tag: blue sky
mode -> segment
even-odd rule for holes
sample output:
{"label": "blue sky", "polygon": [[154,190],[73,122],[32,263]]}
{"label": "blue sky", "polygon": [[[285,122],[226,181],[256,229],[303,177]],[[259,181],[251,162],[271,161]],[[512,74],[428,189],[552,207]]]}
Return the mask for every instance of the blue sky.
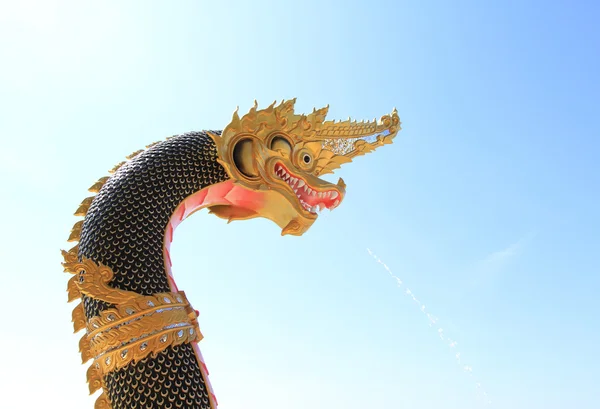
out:
{"label": "blue sky", "polygon": [[[24,0],[0,2],[0,181],[4,234],[0,236],[5,306],[0,345],[6,353],[0,374],[0,391],[7,407],[34,408],[56,401],[64,408],[92,407],[70,322],[71,305],[66,304],[66,276],[61,273],[59,249],[65,248],[75,209],[86,194],[86,189],[124,156],[156,140],[188,130],[223,129],[237,105],[246,112],[256,98],[263,107],[278,99],[297,97],[299,112],[330,104],[329,118],[371,119],[398,109],[404,127],[394,143],[335,172],[349,185],[343,206],[322,216],[304,237],[280,237],[278,227],[264,219],[228,224],[201,211],[178,228],[172,248],[175,278],[201,312],[202,349],[221,408],[461,408],[598,408],[599,342],[600,203],[599,7],[595,2],[505,1],[233,2],[93,2]],[[402,288],[366,250],[371,249],[403,283]],[[420,307],[439,318],[432,326]]]}

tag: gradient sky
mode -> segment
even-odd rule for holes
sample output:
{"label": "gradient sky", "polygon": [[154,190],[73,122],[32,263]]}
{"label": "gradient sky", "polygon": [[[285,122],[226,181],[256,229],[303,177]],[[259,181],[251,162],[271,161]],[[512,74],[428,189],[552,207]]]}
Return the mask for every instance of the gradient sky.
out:
{"label": "gradient sky", "polygon": [[[595,1],[307,1],[295,4],[287,1],[0,1],[0,209],[4,217],[0,246],[3,273],[0,390],[4,408],[92,408],[78,351],[78,335],[73,335],[60,252],[76,219],[72,215],[91,184],[130,153],[151,142],[188,130],[223,129],[237,105],[245,113],[256,98],[262,106],[296,96],[299,113],[330,104],[329,119],[371,119],[398,109],[404,128],[393,143],[336,171],[348,184],[346,201],[333,212],[324,214],[304,237],[281,237],[277,225],[262,219],[228,224],[202,211],[178,228],[172,249],[175,277],[201,314],[200,323],[205,338],[201,343],[221,409],[379,408],[456,409],[496,408],[529,409],[599,408],[600,402],[599,316],[600,310],[600,192],[600,8]],[[402,283],[402,287],[366,250],[370,249]],[[439,318],[434,326],[419,307]]]}

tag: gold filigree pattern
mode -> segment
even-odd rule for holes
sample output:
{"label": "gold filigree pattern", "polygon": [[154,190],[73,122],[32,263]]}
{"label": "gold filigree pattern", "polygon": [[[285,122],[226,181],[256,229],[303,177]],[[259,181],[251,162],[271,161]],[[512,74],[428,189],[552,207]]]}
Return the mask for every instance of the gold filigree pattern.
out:
{"label": "gold filigree pattern", "polygon": [[79,347],[83,362],[93,359],[92,365],[87,372],[90,394],[103,387],[103,375],[122,368],[131,363],[162,351],[171,346],[200,341],[203,337],[198,327],[196,311],[190,306],[184,292],[169,292],[145,296],[134,292],[117,289],[108,284],[115,275],[110,268],[85,258],[79,261],[75,251],[63,252],[65,271],[75,275],[69,281],[69,298],[73,299],[82,294],[115,305],[86,322],[83,307],[81,303],[73,310],[73,320],[75,332],[85,328],[87,333],[80,339]]}

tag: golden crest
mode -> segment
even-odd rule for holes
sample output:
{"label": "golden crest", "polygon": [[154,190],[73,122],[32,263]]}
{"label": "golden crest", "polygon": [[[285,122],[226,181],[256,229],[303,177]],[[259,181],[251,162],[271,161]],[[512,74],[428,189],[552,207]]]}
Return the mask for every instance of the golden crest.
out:
{"label": "golden crest", "polygon": [[274,137],[282,135],[289,138],[294,145],[315,143],[310,146],[317,154],[317,165],[312,173],[316,176],[329,173],[344,163],[350,162],[353,158],[370,152],[380,146],[390,144],[401,128],[401,123],[397,112],[394,108],[391,114],[382,116],[379,120],[357,122],[350,119],[343,121],[325,121],[329,106],[314,111],[309,115],[295,114],[294,110],[295,98],[275,106],[275,102],[265,109],[259,110],[256,102],[247,114],[240,118],[236,109],[229,125],[225,128],[220,136],[212,135],[218,147],[220,159],[233,177],[236,172],[231,170],[231,150],[237,141],[245,137],[251,136],[268,144]]}

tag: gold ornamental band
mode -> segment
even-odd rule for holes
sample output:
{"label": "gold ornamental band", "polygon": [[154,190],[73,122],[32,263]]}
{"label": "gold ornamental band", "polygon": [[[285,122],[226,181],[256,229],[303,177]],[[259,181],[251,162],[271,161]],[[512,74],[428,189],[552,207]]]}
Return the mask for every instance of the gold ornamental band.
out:
{"label": "gold ornamental band", "polygon": [[81,303],[73,310],[73,320],[75,332],[85,328],[86,333],[80,340],[80,351],[84,363],[91,359],[94,361],[88,371],[88,379],[91,394],[102,387],[102,379],[105,374],[121,369],[132,362],[137,362],[151,355],[155,355],[168,347],[185,343],[198,342],[203,338],[198,326],[196,311],[191,307],[184,292],[169,292],[145,295],[112,287],[108,284],[115,275],[109,267],[85,258],[79,260],[75,252],[63,252],[65,271],[73,274],[68,289],[70,301],[84,295],[111,304],[111,308],[101,311],[99,315],[87,320]]}

